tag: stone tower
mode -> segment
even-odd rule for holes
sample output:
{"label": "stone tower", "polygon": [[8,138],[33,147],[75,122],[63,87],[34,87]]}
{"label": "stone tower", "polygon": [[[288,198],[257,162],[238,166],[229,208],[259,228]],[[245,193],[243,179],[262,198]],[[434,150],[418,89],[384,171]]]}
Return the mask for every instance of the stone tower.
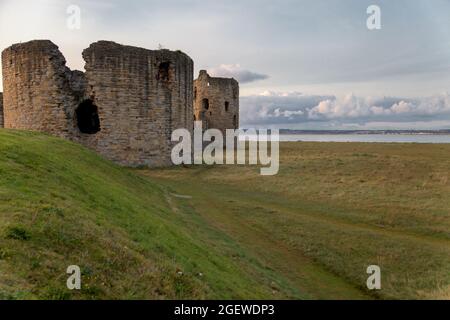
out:
{"label": "stone tower", "polygon": [[158,50],[154,51],[105,41],[96,42],[83,51],[86,72],[72,71],[66,67],[66,61],[56,45],[47,40],[37,40],[11,46],[2,52],[4,99],[4,124],[6,128],[26,129],[46,132],[76,141],[96,151],[111,160],[123,165],[132,166],[162,166],[171,164],[170,153],[173,144],[170,140],[172,131],[178,128],[192,129],[193,115],[193,62],[190,57],[180,51]]}
{"label": "stone tower", "polygon": [[225,134],[225,129],[235,129],[239,128],[239,84],[234,78],[222,78],[210,77],[205,70],[201,70],[198,78],[194,82],[194,119],[203,122],[203,129],[213,128],[221,130]]}
{"label": "stone tower", "polygon": [[28,43],[13,45],[2,52],[2,58],[4,99],[4,124],[5,128],[26,129],[47,132],[67,137],[69,133],[70,109],[77,101],[71,90],[72,72],[65,65],[65,60],[58,50],[58,47],[49,41],[33,41]]}

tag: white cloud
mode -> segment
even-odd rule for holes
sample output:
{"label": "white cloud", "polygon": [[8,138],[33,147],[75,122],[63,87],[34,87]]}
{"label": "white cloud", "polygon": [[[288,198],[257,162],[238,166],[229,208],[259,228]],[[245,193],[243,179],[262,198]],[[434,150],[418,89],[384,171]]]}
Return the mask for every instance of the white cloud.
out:
{"label": "white cloud", "polygon": [[411,113],[414,109],[415,108],[413,104],[408,102],[402,101],[398,102],[400,103],[394,104],[390,109],[386,109],[396,114],[404,114]]}
{"label": "white cloud", "polygon": [[437,96],[414,99],[403,99],[397,98],[397,102],[389,104],[381,99],[374,99],[370,97],[360,98],[350,94],[342,98],[329,99],[321,102],[316,106],[308,111],[309,119],[341,119],[364,118],[387,116],[397,119],[403,116],[431,116],[450,115],[450,93],[445,93]]}
{"label": "white cloud", "polygon": [[305,95],[299,92],[285,92],[265,91],[257,95],[248,96],[240,98],[241,106],[241,113],[240,118],[242,123],[254,125],[259,124],[273,124],[291,122],[304,122],[309,108],[312,108],[322,101],[334,97]]}
{"label": "white cloud", "polygon": [[276,125],[280,126],[298,124],[299,126],[312,124],[316,123],[323,127],[326,123],[333,127],[349,123],[353,123],[361,125],[377,122],[384,123],[414,123],[450,119],[450,93],[445,93],[429,97],[410,99],[391,97],[378,98],[374,97],[358,97],[350,93],[342,97],[306,95],[298,92],[281,92],[265,91],[260,94],[241,98],[241,117],[243,125]]}

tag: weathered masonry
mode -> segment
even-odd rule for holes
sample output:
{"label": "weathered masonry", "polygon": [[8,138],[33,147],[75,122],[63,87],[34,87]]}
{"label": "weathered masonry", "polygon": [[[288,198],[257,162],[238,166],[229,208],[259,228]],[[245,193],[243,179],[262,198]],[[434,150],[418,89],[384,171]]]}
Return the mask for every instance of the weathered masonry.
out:
{"label": "weathered masonry", "polygon": [[181,51],[158,50],[154,51],[105,41],[96,42],[83,51],[86,72],[72,71],[68,68],[64,57],[55,44],[47,40],[36,40],[13,45],[2,52],[3,81],[3,103],[4,127],[46,132],[76,141],[96,151],[107,158],[123,165],[134,166],[162,166],[171,164],[170,156],[172,147],[171,136],[172,131],[178,128],[193,129],[193,60]]}
{"label": "weathered masonry", "polygon": [[209,76],[205,70],[201,70],[198,78],[194,82],[194,119],[203,122],[203,128],[208,129],[213,128],[221,130],[225,134],[225,129],[237,129],[239,126],[239,84],[234,78],[218,78]]}
{"label": "weathered masonry", "polygon": [[194,120],[202,120],[204,129],[215,128],[222,130],[239,128],[239,83],[234,79],[210,77],[203,69],[197,80],[193,81],[193,60],[181,51],[158,50],[154,51],[105,41],[101,41],[91,44],[82,54],[85,61],[85,72],[69,70],[64,57],[55,44],[48,40],[36,40],[13,45],[2,52],[3,83],[3,96],[0,92],[0,127],[46,132],[78,142],[96,151],[105,157],[120,164],[130,166],[163,166],[171,164],[171,151],[174,144],[170,139],[174,129],[185,128],[192,132]]}

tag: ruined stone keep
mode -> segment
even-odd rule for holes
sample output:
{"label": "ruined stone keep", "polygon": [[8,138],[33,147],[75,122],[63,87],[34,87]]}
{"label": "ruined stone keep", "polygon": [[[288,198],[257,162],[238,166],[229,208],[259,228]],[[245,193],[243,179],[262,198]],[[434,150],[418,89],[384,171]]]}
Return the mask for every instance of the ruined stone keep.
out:
{"label": "ruined stone keep", "polygon": [[92,44],[82,52],[86,72],[72,71],[68,68],[64,57],[55,44],[47,40],[37,40],[13,45],[2,52],[3,84],[4,127],[9,128],[42,131],[78,142],[96,151],[105,157],[122,165],[135,166],[162,166],[171,164],[170,156],[172,147],[171,136],[172,131],[178,128],[193,129],[193,60],[181,51],[152,50],[122,45],[107,41],[100,41]]}
{"label": "ruined stone keep", "polygon": [[221,130],[224,135],[226,129],[237,129],[239,126],[239,84],[234,78],[219,78],[209,76],[205,70],[201,70],[198,78],[194,82],[194,119],[198,121],[202,121],[203,129],[208,129],[213,128]]}
{"label": "ruined stone keep", "polygon": [[122,45],[108,41],[101,41],[91,44],[82,54],[85,61],[85,72],[69,70],[64,57],[55,44],[48,40],[35,40],[30,42],[13,45],[2,52],[3,89],[5,93],[0,93],[0,127],[38,131],[45,132],[78,142],[96,151],[105,157],[120,164],[130,166],[163,166],[172,164],[170,157],[173,144],[170,136],[175,129],[185,128],[192,132],[194,120],[202,120],[204,129],[216,128],[225,133],[225,129],[235,129],[239,127],[239,83],[234,79],[210,77],[205,70],[200,71],[199,78],[193,82],[193,60],[181,51],[152,50]]}

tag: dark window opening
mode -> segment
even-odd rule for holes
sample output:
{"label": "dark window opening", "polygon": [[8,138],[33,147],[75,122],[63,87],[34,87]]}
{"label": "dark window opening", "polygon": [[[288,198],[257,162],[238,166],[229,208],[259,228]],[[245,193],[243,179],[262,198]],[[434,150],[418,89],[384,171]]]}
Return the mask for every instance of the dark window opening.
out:
{"label": "dark window opening", "polygon": [[196,121],[196,116],[194,114],[194,121]]}
{"label": "dark window opening", "polygon": [[157,79],[163,81],[169,81],[170,62],[163,62],[159,64],[158,72],[158,76]]}
{"label": "dark window opening", "polygon": [[237,117],[235,114],[233,117],[233,125],[236,130],[237,128]]}
{"label": "dark window opening", "polygon": [[209,108],[209,100],[205,98],[205,99],[202,100],[203,109],[206,110],[210,109]]}
{"label": "dark window opening", "polygon": [[229,103],[227,100],[225,103],[225,111],[228,112],[229,110]]}
{"label": "dark window opening", "polygon": [[194,100],[196,100],[197,96],[197,89],[195,86],[194,91]]}
{"label": "dark window opening", "polygon": [[77,122],[79,130],[83,133],[90,134],[94,134],[100,131],[100,122],[98,114],[98,109],[96,105],[94,105],[92,100],[89,99],[84,101],[80,104],[76,110]]}

